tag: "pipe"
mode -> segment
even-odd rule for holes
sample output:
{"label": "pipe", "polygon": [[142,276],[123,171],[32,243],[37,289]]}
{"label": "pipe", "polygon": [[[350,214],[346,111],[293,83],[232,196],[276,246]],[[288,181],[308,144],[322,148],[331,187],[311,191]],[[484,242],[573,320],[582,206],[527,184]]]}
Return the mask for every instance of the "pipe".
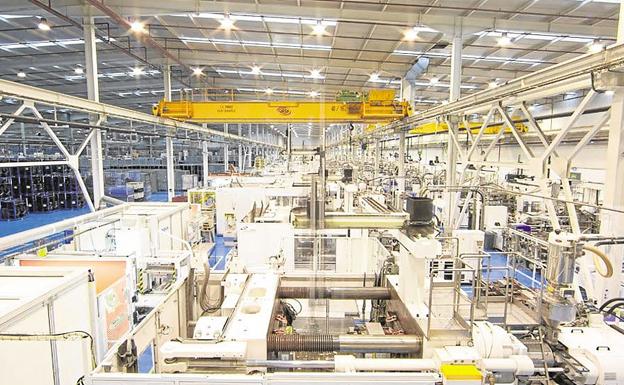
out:
{"label": "pipe", "polygon": [[[593,255],[593,260],[596,268],[596,272],[605,278],[609,278],[613,276],[613,266],[607,255],[595,246],[589,245],[585,244],[587,245],[583,245],[583,250],[590,251]],[[606,271],[601,270],[599,266],[600,264],[600,260],[602,261],[605,267]]]}
{"label": "pipe", "polygon": [[330,360],[309,360],[311,361],[301,360],[284,361],[278,360],[246,360],[246,367],[263,367],[277,369],[328,369],[333,370],[335,366],[334,362]]}
{"label": "pipe", "polygon": [[394,353],[417,354],[421,352],[422,346],[422,337],[413,335],[385,335],[381,336],[371,335],[332,335],[324,334],[308,335],[294,334],[288,335],[270,334],[267,339],[267,351],[272,352],[289,352],[293,351],[322,352],[340,352],[363,353],[369,352],[386,353]]}
{"label": "pipe", "polygon": [[391,299],[390,291],[388,288],[380,287],[344,287],[340,288],[320,287],[280,287],[278,290],[278,298],[300,298],[331,299],[363,299],[386,300]]}

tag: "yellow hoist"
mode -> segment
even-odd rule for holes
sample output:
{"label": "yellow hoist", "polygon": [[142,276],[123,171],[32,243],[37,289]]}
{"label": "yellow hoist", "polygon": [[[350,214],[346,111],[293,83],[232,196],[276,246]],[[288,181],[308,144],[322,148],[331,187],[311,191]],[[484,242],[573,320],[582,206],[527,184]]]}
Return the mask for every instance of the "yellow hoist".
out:
{"label": "yellow hoist", "polygon": [[332,123],[387,123],[408,117],[412,111],[409,102],[395,100],[395,90],[376,89],[363,93],[345,91],[339,92],[334,101],[190,101],[186,100],[178,101],[162,101],[153,107],[153,115],[186,121],[202,123],[307,123],[311,122]]}

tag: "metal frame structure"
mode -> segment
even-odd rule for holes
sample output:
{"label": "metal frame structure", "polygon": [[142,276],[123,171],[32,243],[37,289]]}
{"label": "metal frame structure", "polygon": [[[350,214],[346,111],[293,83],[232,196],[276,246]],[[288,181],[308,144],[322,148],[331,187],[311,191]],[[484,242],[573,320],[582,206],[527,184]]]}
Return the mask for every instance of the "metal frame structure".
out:
{"label": "metal frame structure", "polygon": [[[22,101],[13,114],[7,116],[0,127],[0,135],[4,134],[15,121],[21,119],[37,123],[42,127],[55,144],[64,160],[45,160],[33,162],[0,162],[0,167],[9,167],[63,164],[68,165],[74,172],[89,208],[93,211],[99,208],[99,202],[103,195],[103,183],[101,151],[101,131],[108,128],[101,125],[109,119],[117,119],[129,123],[130,127],[135,123],[141,123],[152,126],[166,129],[168,184],[168,191],[170,200],[174,193],[173,178],[173,138],[178,131],[196,132],[206,140],[213,137],[219,137],[227,141],[243,142],[263,147],[282,148],[278,145],[232,134],[215,130],[197,125],[165,118],[161,118],[135,111],[110,105],[93,100],[84,99],[0,79],[0,96],[14,98]],[[68,150],[50,126],[51,122],[58,125],[59,121],[46,119],[36,106],[37,104],[80,111],[94,117],[90,119],[88,134],[73,154]],[[98,183],[94,183],[94,197],[90,197],[86,186],[79,170],[79,158],[91,142],[93,177],[99,181],[99,194],[96,190]],[[26,112],[31,112],[35,117],[21,116]]]}

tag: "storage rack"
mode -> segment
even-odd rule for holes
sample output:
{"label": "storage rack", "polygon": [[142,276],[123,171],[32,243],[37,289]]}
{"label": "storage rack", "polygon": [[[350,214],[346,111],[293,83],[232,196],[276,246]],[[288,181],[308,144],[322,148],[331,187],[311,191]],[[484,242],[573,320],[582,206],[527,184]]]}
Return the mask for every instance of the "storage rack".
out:
{"label": "storage rack", "polygon": [[46,165],[42,166],[31,166],[4,168],[0,168],[0,220],[13,220],[21,218],[31,212],[45,212],[60,209],[70,209],[83,207],[85,202],[72,170],[67,165]]}

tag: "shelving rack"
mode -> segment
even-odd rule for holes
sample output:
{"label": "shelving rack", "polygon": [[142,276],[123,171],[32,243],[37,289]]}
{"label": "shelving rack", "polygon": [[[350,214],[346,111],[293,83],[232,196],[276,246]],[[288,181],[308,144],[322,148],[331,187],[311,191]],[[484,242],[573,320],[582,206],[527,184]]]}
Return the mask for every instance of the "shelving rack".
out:
{"label": "shelving rack", "polygon": [[68,209],[81,208],[86,204],[79,186],[71,169],[65,165],[44,165],[40,166],[29,166],[5,168],[0,168],[0,220],[14,220],[24,217],[30,212],[45,212],[60,209]]}

